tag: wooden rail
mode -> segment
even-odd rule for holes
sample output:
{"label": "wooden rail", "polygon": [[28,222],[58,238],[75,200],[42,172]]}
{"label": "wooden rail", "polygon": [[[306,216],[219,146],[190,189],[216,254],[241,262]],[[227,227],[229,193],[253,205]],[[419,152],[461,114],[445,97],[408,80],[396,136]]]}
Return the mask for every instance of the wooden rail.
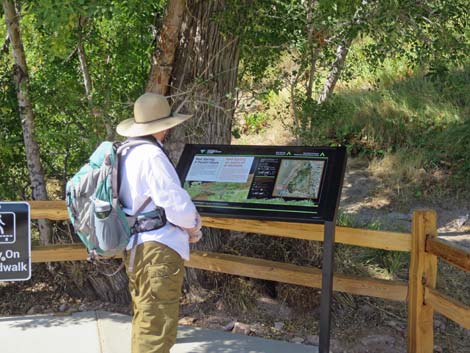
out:
{"label": "wooden rail", "polygon": [[[323,241],[324,230],[324,226],[317,224],[252,220],[229,218],[224,218],[202,217],[203,225],[209,227],[242,232],[253,233],[282,237],[319,241]],[[335,242],[350,245],[380,249],[408,252],[411,250],[411,238],[409,233],[391,232],[377,231],[344,227],[336,227]],[[64,201],[29,201],[31,212],[31,218],[35,219],[42,218],[46,218],[52,220],[67,220],[68,216]]]}
{"label": "wooden rail", "polygon": [[[428,210],[418,210],[413,213],[412,233],[387,232],[341,227],[336,227],[336,243],[387,250],[411,252],[411,259],[408,283],[335,274],[333,286],[335,290],[360,295],[372,296],[392,300],[408,302],[408,353],[432,353],[434,345],[433,318],[434,310],[470,330],[470,307],[462,304],[436,290],[437,262],[438,257],[463,270],[470,271],[470,251],[438,237],[436,223],[436,212]],[[316,288],[321,288],[321,273],[319,269],[253,258],[225,254],[197,251],[192,251],[190,261],[186,262],[186,266],[200,269],[281,282]],[[323,225],[223,218],[203,217],[203,226],[229,230],[308,240],[322,241],[324,234]],[[87,256],[85,248],[80,244],[32,247],[32,262],[40,262],[85,260]],[[45,218],[53,220],[66,220],[68,217],[64,201],[30,201],[32,219]]]}
{"label": "wooden rail", "polygon": [[34,263],[55,262],[70,261],[80,261],[87,260],[88,254],[85,247],[81,244],[69,244],[65,245],[59,245],[37,246],[32,246],[31,257],[31,262]]}
{"label": "wooden rail", "polygon": [[[306,267],[260,259],[224,254],[199,251],[192,251],[190,260],[185,263],[185,266],[206,270],[235,275],[275,281],[317,288],[321,288],[321,271],[315,268]],[[407,291],[407,283],[400,281],[392,281],[343,275],[339,274],[334,276],[334,290],[359,295],[364,295],[399,301],[406,301]],[[69,245],[37,246],[32,248],[32,262],[55,262],[83,260],[87,260],[87,252],[82,244],[72,244]]]}
{"label": "wooden rail", "polygon": [[470,307],[466,306],[455,300],[449,297],[430,287],[426,287],[425,290],[424,301],[426,304],[431,306],[437,311],[448,318],[456,322],[463,327],[470,330]]}
{"label": "wooden rail", "polygon": [[[196,251],[191,253],[191,258],[187,265],[192,267],[235,275],[250,277],[317,288],[321,288],[321,272],[318,268],[306,267],[254,258],[223,254]],[[405,282],[384,280],[335,274],[333,281],[333,289],[336,291],[345,292],[358,295],[364,295],[399,301],[405,301],[407,293],[407,286]]]}
{"label": "wooden rail", "polygon": [[449,241],[444,239],[440,239],[436,237],[433,237],[426,240],[426,251],[441,258],[450,264],[455,266],[465,271],[470,272],[470,251],[467,249],[460,246]]}

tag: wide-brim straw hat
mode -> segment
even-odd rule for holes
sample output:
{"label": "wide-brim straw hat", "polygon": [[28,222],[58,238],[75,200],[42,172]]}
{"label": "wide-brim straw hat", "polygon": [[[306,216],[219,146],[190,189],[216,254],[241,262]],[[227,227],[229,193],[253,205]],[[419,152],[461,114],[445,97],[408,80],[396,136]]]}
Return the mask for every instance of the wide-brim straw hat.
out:
{"label": "wide-brim straw hat", "polygon": [[153,93],[145,93],[138,98],[134,104],[134,118],[127,119],[119,123],[116,130],[119,135],[129,137],[136,137],[150,135],[172,128],[182,123],[193,116],[176,113],[172,113],[167,99],[161,95]]}

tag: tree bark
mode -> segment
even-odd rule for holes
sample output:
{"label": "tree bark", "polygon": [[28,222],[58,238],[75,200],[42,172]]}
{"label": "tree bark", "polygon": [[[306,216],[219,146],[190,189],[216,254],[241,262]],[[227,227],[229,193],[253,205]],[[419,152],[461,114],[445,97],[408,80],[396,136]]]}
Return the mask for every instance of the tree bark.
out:
{"label": "tree bark", "polygon": [[367,17],[372,17],[375,10],[376,0],[362,0],[354,14],[348,28],[347,27],[343,38],[337,48],[335,60],[334,60],[322,90],[318,98],[317,103],[320,104],[326,101],[330,97],[334,90],[345,64],[346,58],[353,40],[354,40],[360,30],[360,26],[364,24],[367,20]]}
{"label": "tree bark", "polygon": [[[34,136],[34,115],[30,98],[29,88],[28,73],[25,54],[20,31],[18,12],[13,1],[7,0],[3,0],[3,6],[7,30],[13,51],[14,63],[14,74],[17,96],[20,117],[22,125],[27,164],[31,181],[32,195],[32,200],[48,200],[44,173],[40,158],[39,147]],[[47,245],[51,242],[52,234],[50,223],[46,220],[39,220],[38,224],[42,243]]]}
{"label": "tree bark", "polygon": [[[185,113],[194,114],[193,118],[172,130],[169,140],[165,144],[174,160],[178,159],[185,143],[231,144],[231,128],[235,105],[236,88],[239,58],[238,38],[221,33],[220,26],[213,17],[224,10],[224,0],[199,1],[195,0],[188,0],[182,21],[179,41],[175,55],[169,92],[173,100],[173,111],[181,108]],[[193,247],[200,249],[209,249],[215,251],[221,248],[225,238],[229,236],[229,232],[212,229],[205,229],[203,239]],[[159,77],[167,77],[168,63],[162,60],[165,64],[160,76],[152,73],[148,87],[156,87],[166,81],[154,82]],[[192,269],[187,272],[186,280],[189,285],[201,284],[202,280],[197,271]],[[169,44],[177,37],[173,35],[172,39],[168,39]],[[155,70],[162,66],[154,65]],[[165,49],[171,46],[165,45]]]}
{"label": "tree bark", "polygon": [[308,50],[310,58],[308,73],[308,77],[306,89],[306,96],[310,98],[312,97],[314,75],[316,71],[316,64],[320,50],[320,43],[317,45],[315,45],[314,40],[315,27],[313,21],[313,13],[315,8],[317,4],[317,0],[309,0],[307,3],[307,23],[306,25]]}
{"label": "tree bark", "polygon": [[169,0],[160,35],[157,39],[157,45],[153,53],[150,73],[146,88],[146,92],[150,92],[167,95],[170,83],[176,49],[178,45],[178,40],[186,4],[186,0]]}
{"label": "tree bark", "polygon": [[318,104],[321,104],[327,100],[332,94],[343,69],[350,46],[352,42],[353,38],[348,38],[339,45],[336,52],[336,56],[326,80],[317,101]]}
{"label": "tree bark", "polygon": [[309,62],[308,77],[306,89],[306,95],[308,98],[312,98],[313,92],[313,84],[316,72],[316,66],[318,58],[320,54],[320,48],[316,48],[311,50],[310,63]]}
{"label": "tree bark", "polygon": [[229,144],[231,140],[231,129],[233,116],[235,108],[235,98],[239,58],[238,38],[222,34],[219,25],[213,17],[224,10],[224,0],[203,1],[189,0],[187,4],[187,10],[183,19],[181,36],[177,50],[173,73],[173,78],[170,89],[171,95],[174,99],[173,110],[181,108],[186,112],[195,116],[186,123],[175,129],[177,137],[173,135],[170,147],[175,157],[179,157],[174,147],[180,144],[176,150],[181,151],[181,144],[192,143]]}

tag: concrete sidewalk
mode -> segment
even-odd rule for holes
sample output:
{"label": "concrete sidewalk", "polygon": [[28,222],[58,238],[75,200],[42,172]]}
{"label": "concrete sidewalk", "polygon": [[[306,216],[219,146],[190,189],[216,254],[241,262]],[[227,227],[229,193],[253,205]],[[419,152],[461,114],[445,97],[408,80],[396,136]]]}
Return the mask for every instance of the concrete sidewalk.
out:
{"label": "concrete sidewalk", "polygon": [[[90,311],[88,312],[78,312],[68,316],[40,315],[13,317],[0,317],[0,352],[5,353],[65,353],[130,353],[131,317],[126,315],[99,311]],[[296,344],[229,333],[221,331],[204,329],[180,325],[176,344],[170,353],[318,353],[317,347]]]}

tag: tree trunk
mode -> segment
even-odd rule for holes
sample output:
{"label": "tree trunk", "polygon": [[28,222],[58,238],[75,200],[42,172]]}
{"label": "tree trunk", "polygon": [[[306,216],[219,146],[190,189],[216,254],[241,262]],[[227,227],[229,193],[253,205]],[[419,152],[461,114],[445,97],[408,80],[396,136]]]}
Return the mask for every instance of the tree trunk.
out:
{"label": "tree trunk", "polygon": [[168,94],[176,49],[178,45],[178,40],[186,4],[186,0],[169,0],[160,35],[157,39],[157,45],[153,53],[150,73],[146,88],[146,92],[152,92],[164,95]]}
{"label": "tree trunk", "polygon": [[120,264],[120,260],[106,260],[108,261],[93,264],[86,262],[59,262],[51,264],[50,271],[67,285],[66,291],[70,296],[85,298],[90,301],[99,300],[106,302],[121,304],[128,304],[132,301],[128,287],[128,279],[125,271],[121,269],[114,274]]}
{"label": "tree trunk", "polygon": [[308,73],[308,77],[306,89],[306,95],[308,98],[312,98],[313,92],[313,84],[316,72],[316,64],[321,51],[320,48],[314,48],[316,49],[312,49],[311,53],[309,66]]}
{"label": "tree trunk", "polygon": [[338,46],[335,59],[332,65],[326,81],[320,94],[317,101],[319,105],[320,104],[326,101],[331,95],[334,89],[344,67],[345,62],[350,46],[352,42],[353,38],[347,38]]}
{"label": "tree trunk", "polygon": [[367,20],[367,17],[374,17],[375,6],[378,2],[375,0],[362,0],[359,6],[355,12],[343,38],[337,48],[335,60],[332,65],[326,81],[316,103],[320,104],[326,101],[331,95],[340,76],[345,64],[346,58],[353,40],[358,34],[360,30],[360,26],[364,24]]}
{"label": "tree trunk", "polygon": [[320,51],[320,43],[316,44],[314,42],[315,26],[313,22],[313,13],[316,6],[318,2],[315,0],[309,0],[307,3],[307,23],[306,25],[308,50],[310,59],[308,71],[308,77],[306,89],[306,97],[311,98],[312,96],[314,75],[316,71],[316,64]]}
{"label": "tree trunk", "polygon": [[[174,160],[178,159],[185,143],[230,144],[232,122],[235,106],[236,87],[239,58],[238,38],[222,34],[219,25],[213,17],[224,10],[224,0],[204,1],[188,0],[182,22],[179,43],[175,57],[170,88],[170,93],[173,100],[173,110],[177,110],[181,107],[185,113],[194,114],[193,118],[173,130],[166,146]],[[194,248],[218,251],[230,232],[213,229],[205,229],[203,240],[196,244]],[[186,279],[189,285],[202,284],[200,273],[195,270],[188,270]]]}
{"label": "tree trunk", "polygon": [[181,145],[185,143],[192,143],[229,144],[231,140],[231,128],[235,105],[235,98],[239,58],[238,38],[227,35],[222,35],[218,24],[213,18],[224,9],[224,0],[203,1],[189,0],[183,21],[181,36],[174,65],[171,94],[174,99],[173,109],[179,110],[180,106],[187,113],[194,114],[193,118],[183,125],[175,129],[176,135],[181,135],[172,138],[170,147],[174,157],[180,157],[175,150],[175,145],[180,145],[176,150],[181,151]]}
{"label": "tree trunk", "polygon": [[[28,83],[28,73],[25,55],[22,41],[19,23],[19,16],[13,1],[7,0],[3,0],[3,6],[8,34],[13,49],[14,65],[14,75],[16,87],[19,111],[22,126],[27,162],[31,184],[33,200],[47,200],[47,194],[44,174],[39,153],[39,147],[34,136],[34,116],[30,99]],[[42,243],[47,245],[51,242],[52,234],[50,223],[46,220],[39,220],[38,222],[41,240]]]}

